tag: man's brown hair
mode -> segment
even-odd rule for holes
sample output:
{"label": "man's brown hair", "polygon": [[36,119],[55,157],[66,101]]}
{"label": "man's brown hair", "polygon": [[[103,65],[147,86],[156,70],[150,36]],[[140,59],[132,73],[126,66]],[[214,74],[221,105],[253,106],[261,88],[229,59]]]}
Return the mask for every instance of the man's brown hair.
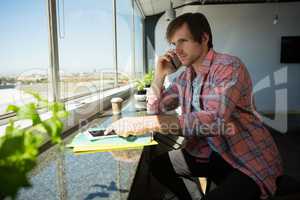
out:
{"label": "man's brown hair", "polygon": [[174,34],[182,25],[186,23],[192,35],[194,40],[201,44],[202,41],[203,33],[207,33],[209,37],[208,46],[208,48],[213,48],[212,37],[211,29],[208,21],[206,17],[201,13],[186,13],[184,14],[179,16],[172,21],[170,23],[167,28],[166,37],[169,43],[171,38]]}

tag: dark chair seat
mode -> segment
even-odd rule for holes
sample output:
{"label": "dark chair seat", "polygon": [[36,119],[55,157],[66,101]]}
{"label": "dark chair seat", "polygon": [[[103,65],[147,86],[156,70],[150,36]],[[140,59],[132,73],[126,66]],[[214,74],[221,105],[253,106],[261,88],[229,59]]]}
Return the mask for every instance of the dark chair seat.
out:
{"label": "dark chair seat", "polygon": [[280,177],[279,176],[276,182],[277,186],[277,190],[275,196],[270,200],[300,200],[300,182],[290,176],[284,175]]}
{"label": "dark chair seat", "polygon": [[[300,181],[298,181],[295,179],[287,175],[283,175],[283,176],[278,177],[276,181],[277,189],[277,190],[274,197],[267,199],[270,200],[300,200]],[[216,187],[212,183],[211,179],[207,179],[207,186],[205,192],[206,193],[210,191]]]}

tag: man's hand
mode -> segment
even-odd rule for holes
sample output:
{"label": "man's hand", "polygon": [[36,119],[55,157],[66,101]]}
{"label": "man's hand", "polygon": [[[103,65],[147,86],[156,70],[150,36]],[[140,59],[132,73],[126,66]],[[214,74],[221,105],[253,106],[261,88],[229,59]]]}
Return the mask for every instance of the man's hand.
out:
{"label": "man's hand", "polygon": [[106,130],[104,133],[105,135],[112,131],[113,131],[118,135],[123,137],[127,137],[130,135],[142,135],[149,132],[150,131],[156,131],[165,134],[179,134],[180,132],[180,128],[178,122],[178,120],[176,116],[166,116],[154,115],[152,116],[130,117],[125,117],[112,123]]}
{"label": "man's hand", "polygon": [[118,135],[123,137],[127,137],[130,135],[142,135],[150,131],[158,131],[159,129],[159,124],[155,116],[145,116],[141,117],[125,117],[114,122],[106,129],[104,133],[105,135],[114,130],[114,132]]}
{"label": "man's hand", "polygon": [[171,61],[175,56],[176,55],[174,51],[169,51],[164,54],[165,55],[160,56],[157,62],[156,70],[155,71],[155,77],[163,78],[167,75],[172,73],[176,71],[176,70],[172,64]]}
{"label": "man's hand", "polygon": [[164,54],[165,55],[160,56],[157,62],[156,68],[155,70],[154,79],[151,85],[151,89],[149,93],[150,94],[158,97],[160,96],[160,92],[163,87],[164,82],[166,75],[170,74],[176,71],[176,70],[172,64],[171,63],[171,59],[175,57],[175,52],[173,51],[169,51]]}

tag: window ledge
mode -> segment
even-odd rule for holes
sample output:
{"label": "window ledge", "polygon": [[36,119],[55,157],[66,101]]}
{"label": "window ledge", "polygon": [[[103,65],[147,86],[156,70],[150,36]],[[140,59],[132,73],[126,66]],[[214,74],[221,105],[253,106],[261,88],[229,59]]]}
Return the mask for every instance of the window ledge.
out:
{"label": "window ledge", "polygon": [[[81,122],[94,115],[102,111],[111,107],[110,99],[114,97],[121,97],[125,99],[129,96],[132,85],[124,86],[93,94],[76,99],[66,102],[66,109],[69,113],[68,118],[64,122],[64,131],[69,129],[77,125]],[[21,120],[14,123],[21,128],[29,128],[32,124],[30,120]],[[52,113],[47,112],[40,115],[42,120],[46,120],[50,118]],[[4,135],[7,124],[3,124],[5,125],[0,126],[0,137]]]}

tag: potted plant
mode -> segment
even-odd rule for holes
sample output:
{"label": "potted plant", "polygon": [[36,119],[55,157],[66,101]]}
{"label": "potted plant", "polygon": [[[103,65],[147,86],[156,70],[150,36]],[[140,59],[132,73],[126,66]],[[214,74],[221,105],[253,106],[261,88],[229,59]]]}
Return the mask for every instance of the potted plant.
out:
{"label": "potted plant", "polygon": [[[45,139],[41,136],[44,134],[48,134],[52,143],[59,144],[60,150],[61,152],[63,147],[62,143],[61,134],[63,130],[63,125],[62,118],[66,118],[68,114],[63,103],[57,102],[49,102],[41,98],[37,93],[29,92],[37,101],[33,103],[29,103],[22,106],[10,105],[7,107],[7,111],[12,111],[16,113],[16,120],[30,120],[33,124],[28,128],[22,128],[16,124],[12,119],[6,127],[5,133],[0,135],[0,175],[1,179],[0,184],[0,199],[7,197],[15,198],[19,189],[30,186],[30,183],[28,179],[28,174],[35,166],[39,152],[39,148]],[[38,108],[48,108],[52,115],[50,118],[43,121],[38,112]]]}
{"label": "potted plant", "polygon": [[139,79],[135,81],[135,86],[136,92],[134,96],[135,100],[136,100],[135,107],[139,109],[146,109],[147,91],[150,87],[154,77],[154,71],[152,71],[148,73],[142,78],[144,79]]}
{"label": "potted plant", "polygon": [[136,80],[135,85],[136,92],[135,95],[135,99],[138,101],[145,101],[146,99],[146,92],[147,92],[145,88],[145,81],[143,80]]}
{"label": "potted plant", "polygon": [[144,77],[144,79],[143,79],[145,84],[145,88],[150,88],[152,82],[154,77],[154,71],[150,71],[152,72],[148,72]]}

